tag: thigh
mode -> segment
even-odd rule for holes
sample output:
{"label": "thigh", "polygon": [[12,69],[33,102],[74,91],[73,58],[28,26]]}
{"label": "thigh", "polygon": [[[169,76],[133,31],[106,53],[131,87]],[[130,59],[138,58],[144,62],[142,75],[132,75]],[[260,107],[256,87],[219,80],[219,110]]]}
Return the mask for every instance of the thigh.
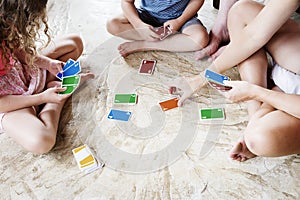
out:
{"label": "thigh", "polygon": [[202,31],[205,30],[206,32],[206,29],[200,20],[195,16],[190,19],[180,28],[179,32],[181,32],[185,34],[187,34],[191,33],[195,31],[200,31],[198,30]]}
{"label": "thigh", "polygon": [[33,107],[28,107],[30,108],[26,108],[15,111],[9,112],[5,114],[2,120],[2,125],[5,132],[7,134],[11,137],[16,141],[21,144],[37,136],[37,135],[44,126],[43,123],[38,119],[35,108]]}
{"label": "thigh", "polygon": [[[79,57],[83,49],[83,43],[80,37],[76,34],[70,34],[62,36],[56,38],[51,41],[49,45],[41,50],[41,54],[53,59],[57,59],[66,62],[68,58],[71,58],[75,60]],[[63,59],[60,59],[66,56],[66,55],[70,55]],[[76,53],[73,52],[77,51],[76,52]]]}
{"label": "thigh", "polygon": [[259,155],[270,156],[281,156],[293,154],[300,153],[300,119],[292,116],[280,110],[275,110],[269,106],[265,106],[257,112],[257,115],[252,117],[248,125],[244,135],[247,146],[252,150],[255,149],[254,152],[260,152]]}

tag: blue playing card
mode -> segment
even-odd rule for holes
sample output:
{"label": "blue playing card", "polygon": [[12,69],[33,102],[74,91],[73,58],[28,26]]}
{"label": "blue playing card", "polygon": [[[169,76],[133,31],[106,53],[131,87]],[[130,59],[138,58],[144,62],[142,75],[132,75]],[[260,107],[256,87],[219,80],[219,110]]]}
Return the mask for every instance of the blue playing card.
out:
{"label": "blue playing card", "polygon": [[80,63],[78,61],[73,64],[63,72],[63,77],[73,76],[77,74],[81,71]]}
{"label": "blue playing card", "polygon": [[230,78],[229,77],[222,75],[207,69],[205,72],[205,77],[211,81],[224,85],[223,81],[226,80],[228,80],[229,82]]}
{"label": "blue playing card", "polygon": [[[62,69],[64,70],[62,71],[65,71],[71,66],[75,63],[75,61],[71,59],[69,59],[65,64]],[[63,76],[63,73],[59,73],[55,76],[59,79],[62,80]]]}
{"label": "blue playing card", "polygon": [[109,114],[108,117],[110,119],[118,120],[123,121],[128,121],[131,115],[131,112],[127,111],[117,110],[112,109]]}

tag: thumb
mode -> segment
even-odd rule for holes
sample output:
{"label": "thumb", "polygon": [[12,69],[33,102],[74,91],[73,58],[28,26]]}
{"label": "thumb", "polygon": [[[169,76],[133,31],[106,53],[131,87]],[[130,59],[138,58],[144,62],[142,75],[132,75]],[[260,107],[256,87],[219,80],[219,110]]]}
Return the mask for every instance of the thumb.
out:
{"label": "thumb", "polygon": [[227,86],[231,86],[231,87],[235,86],[235,85],[234,81],[232,81],[224,80],[223,83]]}

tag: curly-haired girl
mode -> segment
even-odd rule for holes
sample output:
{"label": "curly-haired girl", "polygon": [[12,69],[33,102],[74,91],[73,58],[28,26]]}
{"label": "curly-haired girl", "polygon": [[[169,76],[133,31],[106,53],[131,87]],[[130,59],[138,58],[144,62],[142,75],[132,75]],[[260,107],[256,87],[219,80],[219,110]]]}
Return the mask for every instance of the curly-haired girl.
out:
{"label": "curly-haired girl", "polygon": [[[59,38],[51,42],[48,29],[46,10],[47,0],[0,0],[0,66],[0,132],[5,132],[28,151],[39,154],[48,152],[55,144],[60,113],[65,102],[70,95],[60,95],[57,93],[66,90],[60,87],[60,83],[55,80],[55,74],[61,71],[64,63],[70,58],[76,60],[81,54],[83,50],[83,44],[81,38],[75,35],[70,35]],[[41,41],[39,32],[41,28],[48,39],[44,49],[39,53],[37,49],[36,42]],[[93,77],[93,73],[82,74],[82,80]]]}

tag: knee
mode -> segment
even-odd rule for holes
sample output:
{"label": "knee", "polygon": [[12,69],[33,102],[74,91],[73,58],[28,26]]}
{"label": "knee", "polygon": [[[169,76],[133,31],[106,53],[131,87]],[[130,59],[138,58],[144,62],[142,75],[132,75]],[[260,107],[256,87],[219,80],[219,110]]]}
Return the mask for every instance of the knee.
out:
{"label": "knee", "polygon": [[197,50],[201,49],[207,46],[209,42],[209,36],[206,30],[205,29],[204,27],[203,30],[198,34],[197,35],[194,39],[194,41],[196,45],[198,48]]}
{"label": "knee", "polygon": [[251,132],[245,132],[244,137],[245,142],[247,147],[249,151],[258,156],[272,156],[274,152],[276,149],[277,144],[276,139],[274,136],[273,131],[267,128],[263,128],[257,127],[259,128],[252,129]]}
{"label": "knee", "polygon": [[53,136],[53,134],[45,134],[45,132],[40,132],[42,133],[37,134],[37,136],[31,139],[31,140],[26,146],[28,147],[25,147],[27,150],[35,154],[41,155],[42,154],[48,153],[53,147],[55,144],[56,140],[56,136]]}
{"label": "knee", "polygon": [[106,24],[106,28],[109,33],[115,36],[117,36],[120,32],[120,20],[117,18],[111,18],[107,20]]}
{"label": "knee", "polygon": [[237,2],[236,2],[230,9],[228,13],[228,24],[233,24],[233,25],[237,23],[237,19],[239,22],[244,17],[247,12],[246,12],[249,8],[249,6],[253,3],[252,0],[242,0]]}
{"label": "knee", "polygon": [[74,34],[70,36],[70,43],[72,50],[73,48],[76,53],[77,58],[82,54],[84,47],[82,39],[79,35],[75,34]]}

